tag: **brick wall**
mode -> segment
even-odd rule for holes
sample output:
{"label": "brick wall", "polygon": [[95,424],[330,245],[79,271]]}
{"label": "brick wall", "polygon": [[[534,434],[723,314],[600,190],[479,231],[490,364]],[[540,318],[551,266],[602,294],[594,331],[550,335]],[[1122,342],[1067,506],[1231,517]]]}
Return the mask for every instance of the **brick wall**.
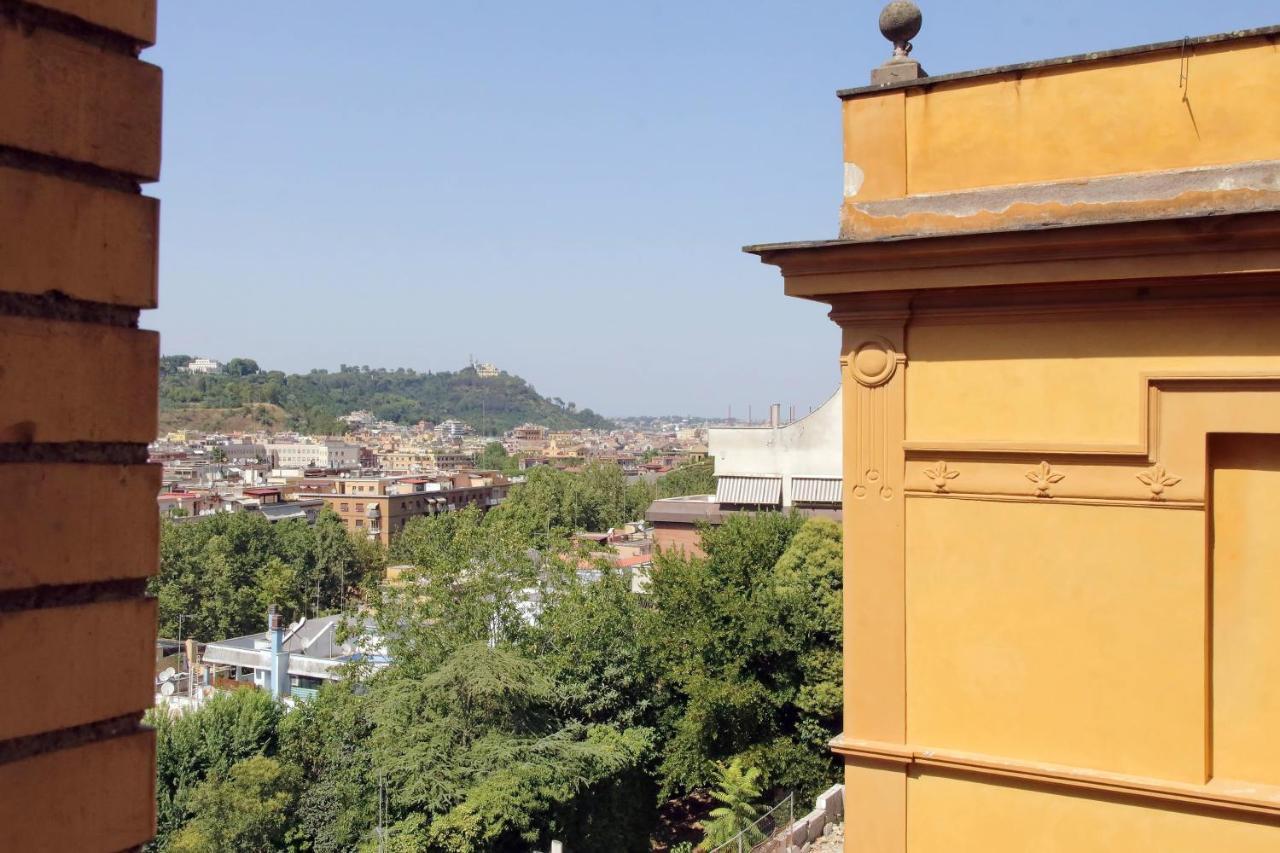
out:
{"label": "brick wall", "polygon": [[140,183],[157,180],[160,160],[161,71],[137,57],[155,36],[156,0],[0,0],[0,851],[115,851],[134,848],[153,835],[154,740],[139,720],[153,696],[155,607],[144,595],[146,578],[156,570],[159,467],[146,464],[146,444],[156,436],[157,334],[138,329],[139,312],[157,304],[157,201],[141,194]]}

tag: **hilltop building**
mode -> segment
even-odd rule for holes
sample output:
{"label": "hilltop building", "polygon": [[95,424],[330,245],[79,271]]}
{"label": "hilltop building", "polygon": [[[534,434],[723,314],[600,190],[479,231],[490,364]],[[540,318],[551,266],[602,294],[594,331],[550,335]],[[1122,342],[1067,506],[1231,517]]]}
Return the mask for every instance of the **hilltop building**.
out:
{"label": "hilltop building", "polygon": [[1133,851],[1258,853],[1280,849],[1280,572],[1276,571],[1280,486],[1280,26],[931,78],[907,55],[921,20],[912,3],[894,2],[881,20],[896,53],[868,86],[843,91],[845,194],[839,238],[748,248],[783,273],[786,295],[827,303],[838,328],[843,389],[845,593],[844,731],[832,744],[845,763],[847,853],[1129,853]]}
{"label": "hilltop building", "polygon": [[181,369],[194,374],[212,374],[219,373],[223,370],[224,364],[211,358],[199,357],[194,359]]}

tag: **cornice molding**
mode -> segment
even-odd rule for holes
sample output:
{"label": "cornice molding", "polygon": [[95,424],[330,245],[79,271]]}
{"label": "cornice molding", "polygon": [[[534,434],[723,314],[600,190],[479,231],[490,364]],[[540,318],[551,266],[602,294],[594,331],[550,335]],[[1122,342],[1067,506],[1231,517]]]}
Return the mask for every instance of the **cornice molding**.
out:
{"label": "cornice molding", "polygon": [[834,303],[844,295],[900,293],[941,288],[999,287],[1108,282],[1142,283],[1150,287],[1243,275],[1273,277],[1280,272],[1280,212],[1267,212],[952,235],[864,241],[840,240],[748,246],[745,250],[782,269],[788,294]]}
{"label": "cornice molding", "polygon": [[852,738],[841,735],[829,743],[833,752],[850,759],[897,765],[905,772],[947,771],[988,778],[1010,778],[1063,787],[1093,790],[1120,796],[1180,803],[1190,807],[1206,807],[1280,817],[1280,787],[1237,782],[1213,781],[1200,785],[1071,766],[1022,760],[907,744],[898,744]]}

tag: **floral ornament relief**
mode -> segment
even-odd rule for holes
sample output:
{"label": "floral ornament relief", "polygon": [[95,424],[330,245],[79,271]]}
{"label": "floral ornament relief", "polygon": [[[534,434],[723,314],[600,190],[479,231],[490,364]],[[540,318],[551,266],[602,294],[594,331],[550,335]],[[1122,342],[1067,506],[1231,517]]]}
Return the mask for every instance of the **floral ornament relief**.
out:
{"label": "floral ornament relief", "polygon": [[1034,486],[1038,497],[1052,497],[1051,490],[1052,486],[1065,478],[1065,474],[1053,471],[1048,461],[1042,461],[1038,467],[1026,473],[1026,477]]}
{"label": "floral ornament relief", "polygon": [[929,478],[936,493],[945,493],[948,481],[956,479],[959,475],[959,471],[949,470],[946,461],[938,461],[933,468],[927,469],[923,472],[925,477]]}
{"label": "floral ornament relief", "polygon": [[1161,500],[1165,489],[1176,485],[1181,482],[1181,478],[1170,475],[1161,464],[1156,464],[1149,471],[1135,475],[1137,479],[1150,488],[1152,500]]}

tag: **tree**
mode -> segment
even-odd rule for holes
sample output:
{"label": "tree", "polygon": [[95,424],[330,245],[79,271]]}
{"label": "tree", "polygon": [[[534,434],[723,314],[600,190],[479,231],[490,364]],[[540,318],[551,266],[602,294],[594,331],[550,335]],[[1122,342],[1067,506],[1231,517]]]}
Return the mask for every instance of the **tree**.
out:
{"label": "tree", "polygon": [[[839,655],[839,630],[830,617],[839,612],[839,530],[829,522],[804,521],[798,516],[769,513],[730,516],[725,525],[703,531],[704,558],[664,553],[657,557],[651,588],[652,622],[646,633],[649,652],[675,695],[664,716],[664,745],[660,773],[665,794],[706,786],[716,778],[715,762],[740,757],[760,771],[767,787],[810,790],[823,784],[835,767],[831,758],[813,743],[836,734],[837,726],[832,710],[832,663]],[[810,533],[790,552],[804,525],[812,525]]]}
{"label": "tree", "polygon": [[260,373],[260,368],[255,360],[246,358],[233,358],[225,365],[224,372],[230,376],[241,377],[253,375]]}
{"label": "tree", "polygon": [[716,493],[716,481],[714,473],[714,465],[712,459],[692,464],[675,469],[657,480],[657,498],[665,498],[689,495],[712,494]]}
{"label": "tree", "polygon": [[[481,641],[456,648],[432,674],[420,679],[386,671],[375,682],[371,699],[376,726],[373,742],[374,764],[388,786],[394,835],[418,835],[423,849],[454,851],[505,851],[546,843],[559,825],[584,823],[580,812],[599,807],[597,799],[586,795],[623,777],[641,763],[652,744],[647,730],[563,723],[555,712],[555,686],[540,664],[512,647]],[[647,849],[647,838],[632,838],[613,848],[578,839],[580,849]]]}
{"label": "tree", "polygon": [[297,804],[297,833],[317,853],[336,853],[355,849],[376,821],[377,775],[372,769],[371,739],[374,727],[368,715],[369,702],[366,685],[359,681],[346,681],[324,686],[314,699],[296,705],[282,720],[280,728],[280,758],[299,770],[303,788]]}
{"label": "tree", "polygon": [[226,777],[212,776],[191,793],[190,804],[194,816],[176,835],[168,849],[177,853],[263,853],[287,849],[292,812],[298,795],[298,775],[296,770],[271,758],[256,756],[241,761],[232,766]]}
{"label": "tree", "polygon": [[572,534],[579,531],[602,532],[642,518],[651,500],[651,493],[642,485],[628,484],[621,468],[613,463],[591,462],[576,474],[541,466],[530,471],[524,483],[513,487],[507,499],[490,513],[491,523],[508,525],[536,547],[547,547],[562,543]]}
{"label": "tree", "polygon": [[616,570],[605,568],[599,581],[592,583],[572,582],[550,592],[534,631],[533,647],[558,687],[559,701],[570,717],[584,723],[606,723],[623,727],[656,726],[660,700],[659,677],[645,648],[646,613],[641,598],[630,591],[628,579]]}
{"label": "tree", "polygon": [[518,467],[518,460],[508,454],[504,446],[498,441],[488,443],[476,459],[476,468],[483,470],[496,470],[512,474]]}
{"label": "tree", "polygon": [[172,715],[162,708],[149,709],[144,720],[156,730],[156,762],[157,836],[148,849],[164,851],[169,840],[191,816],[194,808],[191,799],[193,790],[210,777],[225,777],[236,762],[255,756],[271,756],[276,752],[282,707],[266,693],[254,690],[241,690],[216,695],[198,710],[179,716]]}
{"label": "tree", "polygon": [[315,553],[316,557],[314,581],[317,611],[331,607],[341,607],[345,605],[349,591],[361,583],[357,549],[352,537],[337,514],[327,507],[317,518],[315,529]]}
{"label": "tree", "polygon": [[755,824],[759,810],[757,804],[761,795],[760,783],[761,771],[755,767],[744,768],[741,759],[735,759],[727,765],[717,764],[718,780],[712,795],[721,805],[709,812],[712,820],[707,824],[701,849],[709,849],[731,841],[741,833],[743,837],[743,846],[748,849],[763,840],[764,834]]}

